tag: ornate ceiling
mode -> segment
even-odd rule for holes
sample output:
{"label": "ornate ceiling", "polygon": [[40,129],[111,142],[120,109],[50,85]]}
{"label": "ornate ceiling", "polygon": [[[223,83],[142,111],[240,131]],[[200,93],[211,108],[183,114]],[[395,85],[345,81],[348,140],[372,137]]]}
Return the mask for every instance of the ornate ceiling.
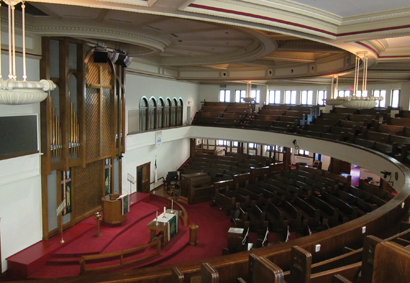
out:
{"label": "ornate ceiling", "polygon": [[351,81],[355,53],[364,50],[369,52],[369,81],[377,82],[410,80],[410,1],[392,0],[387,2],[379,0],[346,1],[286,0],[81,0],[51,1],[26,1],[38,10],[27,17],[28,28],[32,33],[43,36],[67,36],[89,40],[93,44],[102,44],[127,51],[134,59],[130,71],[199,82],[241,81],[248,80],[264,82],[304,82],[317,83],[330,82],[328,78],[335,74],[344,75],[346,81]]}

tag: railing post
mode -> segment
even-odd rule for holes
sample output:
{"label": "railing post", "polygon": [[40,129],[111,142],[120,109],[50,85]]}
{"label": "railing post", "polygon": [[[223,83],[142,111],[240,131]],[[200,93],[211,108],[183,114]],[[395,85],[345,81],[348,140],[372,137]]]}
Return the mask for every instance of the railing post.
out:
{"label": "railing post", "polygon": [[85,272],[85,260],[83,256],[80,260],[80,275],[83,275]]}

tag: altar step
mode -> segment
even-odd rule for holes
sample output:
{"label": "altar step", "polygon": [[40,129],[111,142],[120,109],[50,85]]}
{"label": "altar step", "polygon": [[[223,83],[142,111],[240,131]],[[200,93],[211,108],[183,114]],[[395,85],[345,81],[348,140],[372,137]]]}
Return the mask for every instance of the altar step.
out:
{"label": "altar step", "polygon": [[8,275],[16,279],[25,279],[32,273],[44,266],[53,253],[65,246],[69,244],[94,227],[94,225],[84,223],[80,223],[64,231],[64,243],[60,243],[61,238],[60,236],[56,236],[46,241],[41,241],[7,258],[8,264]]}

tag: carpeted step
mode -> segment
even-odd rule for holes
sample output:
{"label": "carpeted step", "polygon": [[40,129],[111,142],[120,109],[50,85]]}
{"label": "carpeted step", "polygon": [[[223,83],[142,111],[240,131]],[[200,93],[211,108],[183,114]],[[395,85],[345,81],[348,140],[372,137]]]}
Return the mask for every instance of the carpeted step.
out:
{"label": "carpeted step", "polygon": [[53,265],[65,266],[66,265],[79,265],[79,261],[81,257],[72,257],[68,258],[68,257],[66,258],[53,258],[47,261],[46,265],[50,266]]}

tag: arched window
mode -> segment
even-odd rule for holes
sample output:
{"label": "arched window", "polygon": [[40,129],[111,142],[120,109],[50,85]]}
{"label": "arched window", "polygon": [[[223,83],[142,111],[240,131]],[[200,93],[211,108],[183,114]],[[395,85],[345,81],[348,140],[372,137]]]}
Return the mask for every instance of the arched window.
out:
{"label": "arched window", "polygon": [[180,98],[178,99],[177,112],[177,125],[183,125],[183,102],[182,98]]}
{"label": "arched window", "polygon": [[156,111],[157,111],[156,107],[157,103],[155,98],[153,97],[151,97],[149,101],[148,112],[148,130],[151,130],[156,129],[156,124],[157,126],[156,119]]}
{"label": "arched window", "polygon": [[139,130],[142,131],[146,131],[148,128],[147,121],[148,123],[148,103],[147,98],[143,97],[140,99],[139,108]]}
{"label": "arched window", "polygon": [[164,106],[164,101],[162,97],[159,97],[157,107],[157,128],[162,128],[164,127],[164,123],[163,119],[164,115],[163,116]]}
{"label": "arched window", "polygon": [[164,127],[170,127],[170,122],[171,104],[171,100],[170,98],[166,98],[164,109]]}
{"label": "arched window", "polygon": [[171,126],[176,126],[177,116],[177,102],[176,98],[173,98],[171,108]]}

